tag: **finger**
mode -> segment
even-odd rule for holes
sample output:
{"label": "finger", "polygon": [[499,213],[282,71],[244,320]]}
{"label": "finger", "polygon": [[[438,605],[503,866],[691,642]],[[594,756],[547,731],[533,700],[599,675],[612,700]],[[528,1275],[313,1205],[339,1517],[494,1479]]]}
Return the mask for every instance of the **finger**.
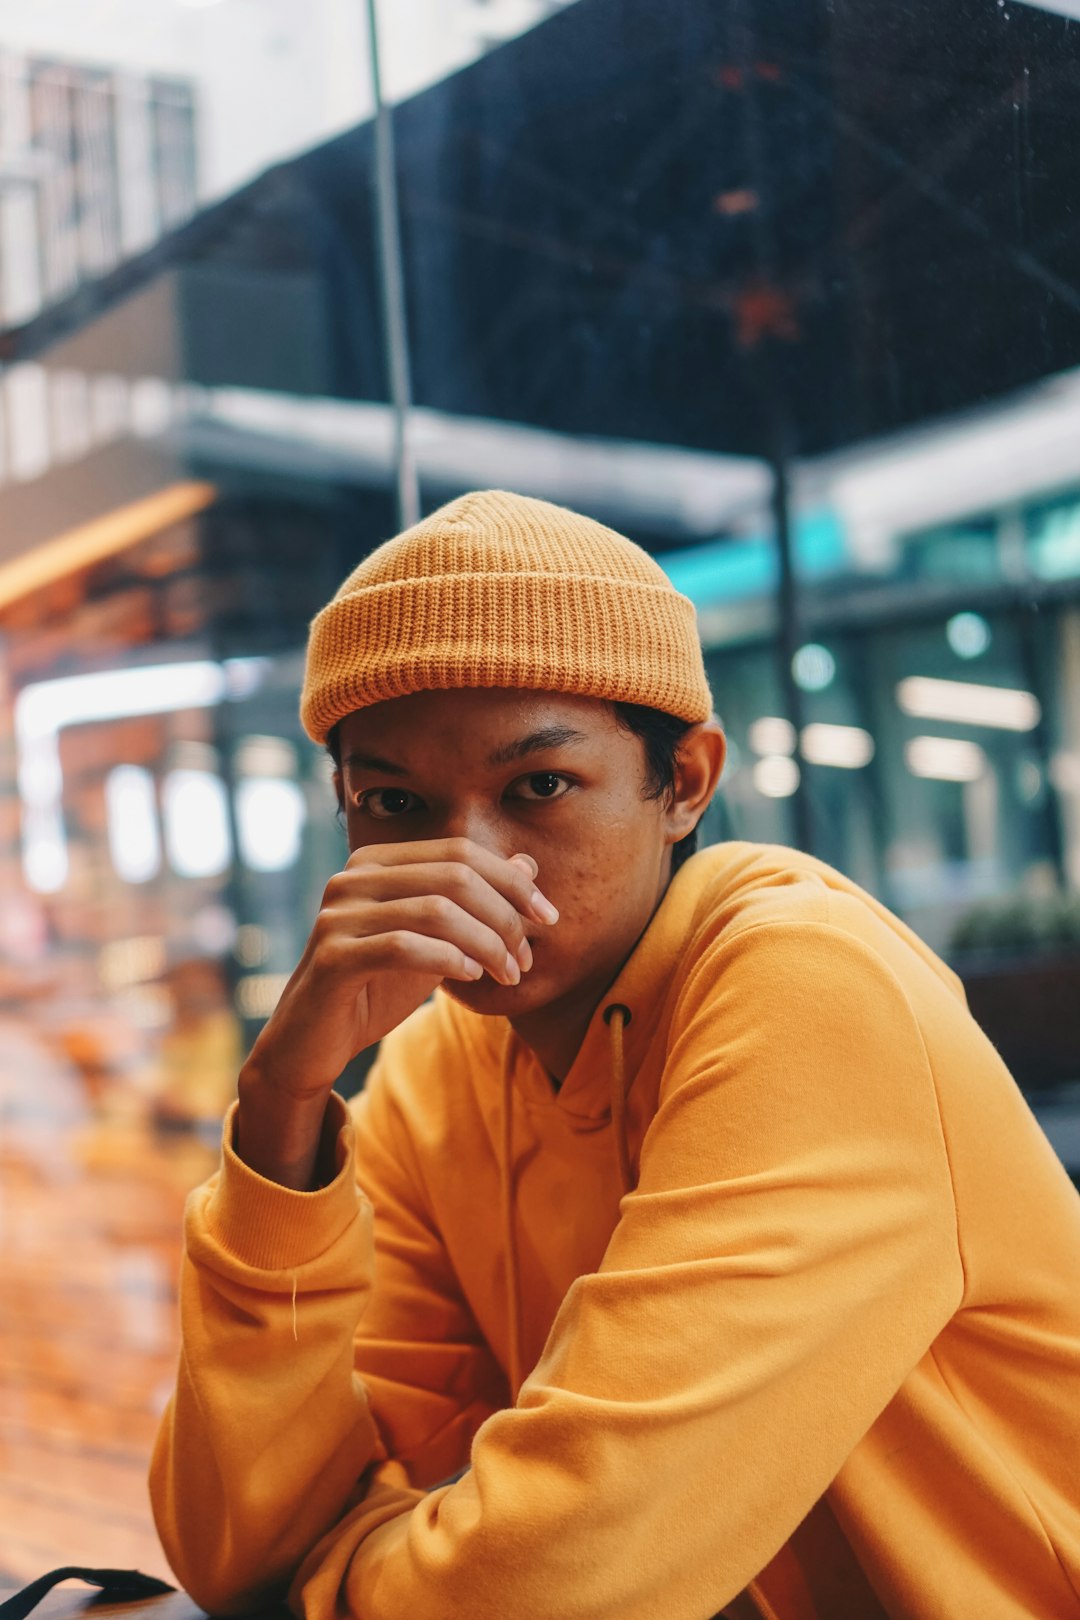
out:
{"label": "finger", "polygon": [[363,938],[339,936],[323,956],[322,967],[341,976],[365,976],[381,971],[424,975],[438,980],[449,978],[474,982],[482,976],[484,967],[450,941],[405,929],[398,929]]}
{"label": "finger", "polygon": [[432,880],[437,892],[449,892],[453,898],[461,898],[461,876],[451,871],[462,868],[477,876],[510,903],[519,915],[548,925],[558,919],[558,912],[537,887],[522,863],[501,857],[468,839],[427,840],[401,845],[363,846],[351,855],[344,870],[375,873],[421,866],[441,867],[446,870],[448,887],[443,888],[443,880]]}
{"label": "finger", "polygon": [[428,864],[356,867],[332,879],[326,888],[323,909],[333,915],[339,907],[372,902],[382,906],[397,901],[430,899],[451,901],[500,936],[506,948],[524,963],[526,952],[525,920],[515,904],[472,868],[461,862],[435,862]]}
{"label": "finger", "polygon": [[[515,985],[532,962],[531,949],[522,935],[523,952],[508,943],[503,935],[444,894],[429,892],[400,898],[371,901],[367,899],[351,907],[341,905],[323,911],[321,927],[332,950],[338,937],[375,938],[387,933],[408,932],[445,940],[477,962],[502,984]],[[500,897],[498,904],[508,912],[512,910]]]}
{"label": "finger", "polygon": [[530,901],[531,914],[542,922],[549,925],[559,921],[559,911],[535,884],[539,871],[538,862],[531,856],[522,852],[518,852],[509,858],[512,863],[519,864],[528,874],[532,882]]}
{"label": "finger", "polygon": [[545,911],[550,909],[550,901],[537,912],[533,896],[538,894],[542,903],[545,897],[537,891],[528,874],[522,866],[491,851],[469,839],[456,838],[439,840],[420,840],[405,844],[362,846],[350,856],[346,866],[347,870],[355,866],[424,864],[430,862],[462,863],[474,870],[506,897],[524,914],[533,911],[539,920],[550,921]]}

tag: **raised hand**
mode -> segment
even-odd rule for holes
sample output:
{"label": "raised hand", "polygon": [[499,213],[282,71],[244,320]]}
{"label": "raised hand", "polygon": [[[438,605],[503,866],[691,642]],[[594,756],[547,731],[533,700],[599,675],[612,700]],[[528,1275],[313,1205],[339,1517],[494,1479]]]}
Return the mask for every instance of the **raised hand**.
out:
{"label": "raised hand", "polygon": [[548,924],[558,915],[535,885],[536,863],[524,853],[506,859],[467,839],[449,839],[361,847],[329,882],[303,954],[241,1073],[238,1151],[250,1166],[269,1178],[300,1189],[312,1184],[325,1106],[334,1082],[351,1058],[402,1022],[444,979],[477,980],[485,972],[504,986],[517,983],[533,962],[525,922]]}

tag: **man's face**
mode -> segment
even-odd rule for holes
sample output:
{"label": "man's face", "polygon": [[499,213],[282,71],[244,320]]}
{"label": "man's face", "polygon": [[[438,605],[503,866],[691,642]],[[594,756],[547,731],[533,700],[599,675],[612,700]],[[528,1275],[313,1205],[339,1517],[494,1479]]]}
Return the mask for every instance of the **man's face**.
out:
{"label": "man's face", "polygon": [[535,961],[518,986],[502,986],[486,975],[476,983],[446,982],[446,990],[474,1011],[520,1019],[563,1001],[568,1017],[596,1004],[641,935],[666,887],[670,868],[667,805],[645,797],[645,756],[641,739],[619,728],[611,707],[592,698],[504,689],[471,689],[419,693],[380,703],[344,718],[339,730],[342,765],[340,787],[351,851],[364,846],[464,836],[505,857],[525,852],[538,863],[537,885],[559,910],[561,920],[549,927],[527,923]]}

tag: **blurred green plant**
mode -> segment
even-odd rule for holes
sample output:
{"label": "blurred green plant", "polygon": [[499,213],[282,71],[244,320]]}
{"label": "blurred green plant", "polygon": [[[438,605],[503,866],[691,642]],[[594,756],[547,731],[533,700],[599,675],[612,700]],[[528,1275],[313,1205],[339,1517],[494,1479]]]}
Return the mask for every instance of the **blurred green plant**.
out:
{"label": "blurred green plant", "polygon": [[984,903],[974,907],[959,919],[950,940],[950,950],[958,952],[1016,952],[1062,950],[1080,950],[1080,895],[1067,894],[1050,896],[1019,895]]}

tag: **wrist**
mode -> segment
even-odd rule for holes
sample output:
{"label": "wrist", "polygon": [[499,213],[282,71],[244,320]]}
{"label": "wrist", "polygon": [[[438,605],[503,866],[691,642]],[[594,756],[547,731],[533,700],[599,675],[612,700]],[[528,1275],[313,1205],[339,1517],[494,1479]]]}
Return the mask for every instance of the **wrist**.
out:
{"label": "wrist", "polygon": [[[274,1083],[256,1061],[248,1059],[238,1077],[238,1105],[234,1145],[237,1155],[253,1170],[266,1179],[298,1191],[313,1190],[333,1176],[332,1153],[321,1153],[327,1104],[332,1090],[301,1096],[290,1094]],[[320,1177],[319,1172],[327,1168],[320,1161],[330,1158],[329,1177]]]}

